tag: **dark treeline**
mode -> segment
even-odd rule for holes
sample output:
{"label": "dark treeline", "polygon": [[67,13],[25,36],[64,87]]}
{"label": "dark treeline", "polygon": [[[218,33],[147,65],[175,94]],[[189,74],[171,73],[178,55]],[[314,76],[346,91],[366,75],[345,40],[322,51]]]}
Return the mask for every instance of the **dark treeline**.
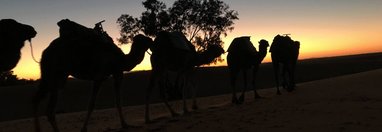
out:
{"label": "dark treeline", "polygon": [[13,71],[5,71],[7,72],[0,73],[0,86],[4,86],[21,85],[34,84],[38,81],[37,80],[31,79],[25,79],[17,77],[18,76],[14,74]]}

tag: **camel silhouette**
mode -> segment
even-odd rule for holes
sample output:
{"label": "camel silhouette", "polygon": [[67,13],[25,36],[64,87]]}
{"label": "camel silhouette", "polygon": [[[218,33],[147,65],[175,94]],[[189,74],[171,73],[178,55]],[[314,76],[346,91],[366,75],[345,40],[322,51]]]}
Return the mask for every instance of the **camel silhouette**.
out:
{"label": "camel silhouette", "polygon": [[[220,45],[209,45],[206,50],[200,53],[196,52],[195,47],[187,39],[181,32],[167,32],[163,31],[158,33],[151,50],[152,50],[151,60],[152,70],[149,86],[146,91],[146,104],[145,119],[146,123],[150,122],[150,114],[149,110],[150,98],[151,92],[154,87],[158,87],[163,90],[165,85],[168,80],[167,78],[168,72],[175,72],[177,75],[175,84],[177,87],[182,89],[183,109],[184,113],[188,113],[187,104],[186,106],[187,88],[192,87],[191,81],[194,68],[201,65],[210,63],[216,58],[225,52]],[[167,98],[162,95],[164,95],[162,92],[161,96],[165,104],[173,116],[179,115],[171,108],[168,102]],[[193,108],[196,109],[197,108],[195,96],[197,90],[193,89],[194,92],[192,96],[193,100]]]}
{"label": "camel silhouette", "polygon": [[[298,58],[299,54],[300,42],[298,41],[294,41],[287,35],[279,35],[275,36],[270,49],[272,61],[274,72],[276,82],[277,94],[281,95],[281,93],[279,89],[279,77],[280,75],[283,82],[283,88],[287,90],[289,92],[293,91],[295,88],[295,79],[294,81],[295,68]],[[280,71],[280,64],[282,65],[281,68],[281,76],[280,74],[279,69]]]}
{"label": "camel silhouette", "polygon": [[111,75],[113,77],[116,97],[116,104],[122,127],[128,127],[124,119],[121,107],[120,96],[120,88],[123,76],[123,71],[130,71],[143,60],[145,52],[151,44],[152,40],[141,35],[134,36],[129,54],[125,55],[120,48],[115,45],[110,37],[104,32],[98,31],[88,28],[66,19],[57,22],[60,28],[60,37],[52,41],[51,43],[43,52],[40,64],[41,72],[41,80],[39,85],[39,89],[34,100],[35,122],[36,131],[40,131],[38,111],[38,107],[42,99],[46,96],[50,96],[47,107],[47,114],[48,120],[56,132],[59,131],[55,118],[55,109],[57,101],[58,91],[63,88],[69,75],[79,79],[88,80],[93,81],[93,89],[89,105],[88,110],[82,130],[83,132],[87,131],[87,125],[91,114],[94,108],[96,96],[100,88],[101,83]]}
{"label": "camel silhouette", "polygon": [[[243,36],[245,37],[239,37],[234,39],[230,45],[228,49],[227,62],[230,73],[232,92],[232,103],[236,104],[240,104],[244,102],[244,97],[247,87],[247,74],[248,70],[252,69],[253,75],[252,82],[254,93],[254,97],[256,98],[260,98],[256,90],[256,75],[259,68],[259,66],[266,55],[267,53],[267,49],[269,46],[268,42],[265,40],[260,40],[259,43],[259,53],[256,49],[251,42],[249,37]],[[240,97],[237,100],[236,91],[236,87],[235,89],[237,77],[240,71],[242,71],[243,75],[244,83],[244,88]]]}
{"label": "camel silhouette", "polygon": [[20,51],[21,49],[24,45],[24,41],[29,40],[27,41],[31,42],[31,39],[35,37],[37,33],[32,26],[27,25],[19,23],[16,21],[12,19],[1,19],[0,22],[0,73],[6,71],[8,71],[14,68],[17,64],[21,56],[21,52]]}

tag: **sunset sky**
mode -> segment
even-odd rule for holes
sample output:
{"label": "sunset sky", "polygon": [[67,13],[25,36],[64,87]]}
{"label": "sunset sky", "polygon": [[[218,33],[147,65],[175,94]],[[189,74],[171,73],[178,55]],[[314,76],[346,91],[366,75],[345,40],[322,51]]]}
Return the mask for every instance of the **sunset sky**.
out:
{"label": "sunset sky", "polygon": [[[289,33],[293,39],[301,42],[300,59],[353,54],[382,51],[382,0],[223,0],[229,5],[231,9],[238,11],[239,15],[239,20],[235,22],[234,29],[224,40],[226,49],[234,37],[243,36],[251,36],[252,44],[253,42],[257,48],[259,39],[265,39],[271,42],[275,35]],[[66,18],[88,27],[93,27],[94,24],[102,20],[107,20],[103,25],[108,34],[114,39],[119,37],[119,29],[116,23],[117,18],[122,14],[129,14],[135,17],[139,17],[144,10],[142,4],[143,0],[37,0],[1,0],[0,5],[0,19],[11,18],[19,22],[33,26],[38,33],[36,37],[32,40],[34,53],[37,59],[40,59],[42,52],[49,44],[54,39],[59,36],[57,22]],[[18,77],[27,79],[31,78],[35,79],[39,78],[39,65],[32,60],[30,50],[29,43],[25,42],[25,46],[22,50],[22,56],[20,62],[14,70]],[[147,53],[145,59],[135,70],[150,70],[151,68]],[[169,8],[175,0],[162,0]],[[120,46],[127,54],[129,50],[129,45]],[[268,54],[265,61],[270,62],[270,55]],[[226,65],[225,61],[224,63],[218,65]]]}

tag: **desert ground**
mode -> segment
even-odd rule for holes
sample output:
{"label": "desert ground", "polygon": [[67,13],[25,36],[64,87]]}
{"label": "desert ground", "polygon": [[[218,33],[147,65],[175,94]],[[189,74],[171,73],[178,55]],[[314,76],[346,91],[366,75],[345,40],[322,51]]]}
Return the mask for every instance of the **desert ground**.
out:
{"label": "desert ground", "polygon": [[[243,105],[234,105],[230,103],[231,96],[230,92],[228,71],[225,67],[203,68],[197,71],[198,80],[200,109],[193,111],[189,114],[176,117],[171,117],[163,104],[159,103],[151,105],[151,115],[154,120],[152,124],[143,124],[144,110],[143,103],[145,87],[146,89],[149,72],[137,72],[126,75],[124,86],[124,113],[129,124],[137,126],[129,129],[121,129],[116,110],[112,108],[114,104],[113,91],[109,88],[111,81],[106,82],[97,100],[97,108],[88,127],[90,131],[112,132],[135,131],[271,131],[348,131],[382,131],[382,99],[380,95],[382,83],[382,53],[369,54],[304,60],[299,62],[297,69],[297,90],[291,93],[282,90],[283,95],[276,95],[276,90],[274,89],[273,72],[270,64],[263,64],[258,75],[258,87],[263,89],[258,92],[264,99],[253,100],[253,92],[247,92],[246,101]],[[32,109],[30,101],[36,88],[35,84],[28,86],[17,86],[0,88],[1,119],[0,126],[0,131],[8,132],[33,131]],[[83,122],[87,105],[91,83],[86,81],[70,80],[65,90],[61,90],[57,113],[58,124],[61,130],[66,132],[79,131]],[[50,126],[44,117],[42,123],[44,131],[51,131]],[[180,112],[181,102],[173,102],[175,108]],[[155,98],[153,102],[157,102],[159,94],[154,92]]]}

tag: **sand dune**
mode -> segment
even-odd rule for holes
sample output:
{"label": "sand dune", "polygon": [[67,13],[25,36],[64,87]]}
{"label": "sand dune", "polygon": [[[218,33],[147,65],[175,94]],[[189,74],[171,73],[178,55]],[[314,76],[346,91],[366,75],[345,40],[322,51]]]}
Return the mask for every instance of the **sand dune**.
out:
{"label": "sand dune", "polygon": [[[232,105],[230,102],[230,95],[224,95],[199,98],[200,109],[195,111],[190,114],[177,117],[170,117],[164,105],[160,104],[152,105],[151,110],[155,122],[151,124],[144,124],[143,119],[144,108],[141,106],[125,107],[124,112],[129,123],[138,127],[129,129],[132,131],[265,131],[270,132],[277,131],[331,131],[340,132],[344,131],[348,132],[369,131],[382,131],[382,97],[380,93],[382,92],[382,69],[371,71],[333,78],[298,84],[298,88],[295,92],[289,93],[283,92],[284,94],[280,96],[275,94],[275,89],[263,89],[258,92],[266,98],[258,100],[253,100],[253,93],[248,93],[246,97],[246,102],[242,105]],[[119,132],[127,131],[120,128],[119,121],[116,114],[116,110],[112,109],[100,110],[95,112],[89,125],[89,131]],[[85,114],[83,111],[78,113],[60,114],[57,116],[60,129],[65,132],[79,131],[81,127]],[[0,123],[0,131],[9,132],[32,131],[33,123],[32,119],[25,119]],[[44,131],[51,131],[50,126],[45,119],[42,122]],[[181,108],[179,102],[174,102],[176,108]]]}

